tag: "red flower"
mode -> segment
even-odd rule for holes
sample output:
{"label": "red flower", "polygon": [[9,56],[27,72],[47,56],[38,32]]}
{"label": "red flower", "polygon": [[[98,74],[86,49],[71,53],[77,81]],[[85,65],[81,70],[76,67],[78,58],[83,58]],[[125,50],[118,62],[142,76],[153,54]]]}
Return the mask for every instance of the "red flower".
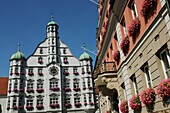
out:
{"label": "red flower", "polygon": [[162,98],[166,97],[170,97],[170,78],[166,79],[160,82],[160,83],[157,88],[156,93]]}
{"label": "red flower", "polygon": [[120,105],[120,109],[122,113],[128,113],[129,112],[128,107],[128,102],[127,101],[123,101]]}
{"label": "red flower", "polygon": [[140,97],[139,95],[137,95],[133,96],[130,100],[130,107],[134,110],[136,110],[141,108],[141,104]]}
{"label": "red flower", "polygon": [[129,44],[130,42],[128,37],[126,37],[123,39],[122,40],[120,43],[120,47],[124,54],[127,54],[129,48]]}
{"label": "red flower", "polygon": [[116,52],[115,50],[113,54],[113,58],[117,63],[119,61],[120,57],[120,53],[117,49]]}
{"label": "red flower", "polygon": [[156,9],[157,8],[153,7],[157,5],[157,0],[144,0],[142,4],[140,12],[142,16],[146,18],[150,18],[156,11]]}
{"label": "red flower", "polygon": [[156,97],[154,96],[156,96],[155,92],[152,88],[148,88],[142,92],[141,93],[140,95],[142,103],[146,105],[146,106],[152,104],[154,104]]}
{"label": "red flower", "polygon": [[141,26],[140,22],[138,18],[136,18],[132,20],[131,24],[128,28],[128,32],[129,36],[132,36],[133,38],[138,36],[139,35],[140,27]]}

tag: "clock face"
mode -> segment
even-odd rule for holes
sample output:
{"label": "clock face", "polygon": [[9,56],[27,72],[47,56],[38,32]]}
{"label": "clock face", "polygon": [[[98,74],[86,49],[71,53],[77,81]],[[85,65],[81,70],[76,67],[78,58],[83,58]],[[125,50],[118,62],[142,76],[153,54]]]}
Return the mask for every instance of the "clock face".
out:
{"label": "clock face", "polygon": [[49,72],[51,75],[57,75],[58,73],[58,68],[54,66],[52,67],[50,67]]}

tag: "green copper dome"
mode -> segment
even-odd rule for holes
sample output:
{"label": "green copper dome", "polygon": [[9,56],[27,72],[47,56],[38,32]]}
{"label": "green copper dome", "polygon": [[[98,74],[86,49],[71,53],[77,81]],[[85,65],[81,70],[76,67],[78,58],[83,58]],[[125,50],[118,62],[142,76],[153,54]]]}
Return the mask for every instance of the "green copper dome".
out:
{"label": "green copper dome", "polygon": [[79,58],[80,62],[82,60],[91,60],[91,59],[90,55],[85,52],[82,54],[81,55]]}
{"label": "green copper dome", "polygon": [[13,54],[10,59],[11,60],[18,60],[25,59],[25,57],[23,53],[21,52],[20,51],[20,44],[18,44],[18,49],[17,53]]}
{"label": "green copper dome", "polygon": [[52,25],[57,23],[54,21],[49,22],[47,25]]}

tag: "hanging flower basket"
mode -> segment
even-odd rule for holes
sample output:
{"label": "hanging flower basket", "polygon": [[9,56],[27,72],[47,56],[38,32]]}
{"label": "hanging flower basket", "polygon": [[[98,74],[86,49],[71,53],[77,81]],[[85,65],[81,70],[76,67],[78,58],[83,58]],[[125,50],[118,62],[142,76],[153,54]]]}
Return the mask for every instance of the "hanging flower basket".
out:
{"label": "hanging flower basket", "polygon": [[130,107],[134,110],[136,110],[141,109],[141,105],[140,96],[138,95],[133,96],[130,100]]}
{"label": "hanging flower basket", "polygon": [[67,92],[71,91],[71,88],[65,88],[63,89]]}
{"label": "hanging flower basket", "polygon": [[158,94],[161,99],[162,97],[162,100],[166,100],[166,101],[170,99],[170,78],[166,79],[160,82],[160,83],[157,87],[156,94],[157,92],[157,96]]}
{"label": "hanging flower basket", "polygon": [[67,103],[63,106],[67,107],[71,107],[71,104],[69,103]]}
{"label": "hanging flower basket", "polygon": [[128,113],[129,112],[128,107],[128,101],[123,101],[120,105],[120,111],[123,113]]}
{"label": "hanging flower basket", "polygon": [[80,91],[80,88],[78,86],[77,88],[73,88],[74,91]]}
{"label": "hanging flower basket", "polygon": [[29,110],[33,110],[33,106],[29,105],[25,107],[27,108],[25,109]]}
{"label": "hanging flower basket", "polygon": [[91,106],[95,104],[92,102],[89,103]]}
{"label": "hanging flower basket", "polygon": [[49,89],[53,91],[58,91],[59,89],[59,87],[53,87]]}
{"label": "hanging flower basket", "polygon": [[141,93],[140,95],[142,103],[146,105],[146,106],[153,105],[155,101],[156,97],[155,91],[151,88],[148,88],[142,92]]}
{"label": "hanging flower basket", "polygon": [[87,104],[87,102],[84,102],[85,107]]}
{"label": "hanging flower basket", "polygon": [[148,19],[156,13],[157,1],[158,0],[143,0],[141,7],[140,14],[146,19]]}
{"label": "hanging flower basket", "polygon": [[69,75],[69,72],[63,72],[64,75]]}
{"label": "hanging flower basket", "polygon": [[39,88],[35,90],[39,93],[45,92],[44,91],[44,89],[43,88]]}
{"label": "hanging flower basket", "polygon": [[120,47],[124,54],[126,55],[128,51],[129,47],[129,44],[130,42],[128,37],[126,37],[123,39],[122,40],[120,43]]}
{"label": "hanging flower basket", "polygon": [[36,108],[39,109],[43,109],[44,107],[41,103],[40,105],[36,105]]}
{"label": "hanging flower basket", "polygon": [[50,107],[53,108],[59,107],[59,104],[57,103],[53,104],[50,104]]}
{"label": "hanging flower basket", "polygon": [[136,18],[134,19],[133,19],[129,27],[128,28],[128,33],[130,37],[131,35],[134,40],[139,34],[141,25],[139,20],[140,19]]}
{"label": "hanging flower basket", "polygon": [[81,105],[81,103],[80,102],[76,102],[75,105],[76,107],[80,107]]}
{"label": "hanging flower basket", "polygon": [[114,51],[113,55],[113,59],[117,62],[119,62],[120,58],[120,53],[117,49],[116,51]]}
{"label": "hanging flower basket", "polygon": [[32,93],[35,91],[32,89],[32,88],[30,89],[25,90],[29,93],[33,92]]}

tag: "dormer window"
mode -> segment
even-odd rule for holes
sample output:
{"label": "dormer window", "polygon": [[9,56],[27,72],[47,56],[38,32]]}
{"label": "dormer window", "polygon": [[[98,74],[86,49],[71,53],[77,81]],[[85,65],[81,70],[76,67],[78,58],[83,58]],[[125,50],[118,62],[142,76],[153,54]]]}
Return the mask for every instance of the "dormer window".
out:
{"label": "dormer window", "polygon": [[33,75],[34,73],[33,72],[33,68],[29,68],[31,69],[28,69],[28,75]]}
{"label": "dormer window", "polygon": [[43,75],[42,70],[42,68],[38,68],[38,75]]}

